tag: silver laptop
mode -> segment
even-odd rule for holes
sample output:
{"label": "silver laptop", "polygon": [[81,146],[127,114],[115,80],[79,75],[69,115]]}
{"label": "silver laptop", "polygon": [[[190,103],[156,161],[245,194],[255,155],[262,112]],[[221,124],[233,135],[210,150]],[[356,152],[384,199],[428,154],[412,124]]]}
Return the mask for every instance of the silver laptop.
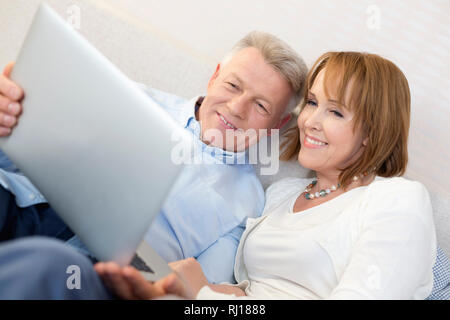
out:
{"label": "silver laptop", "polygon": [[191,136],[162,109],[50,8],[44,4],[38,9],[10,77],[24,89],[23,112],[18,124],[10,137],[0,139],[0,147],[18,167],[44,195],[52,207],[99,261],[115,261],[123,266],[138,259],[147,279],[155,280],[172,272],[168,266],[143,239],[152,221],[156,216],[182,167],[171,161],[172,148],[180,143],[191,144]]}

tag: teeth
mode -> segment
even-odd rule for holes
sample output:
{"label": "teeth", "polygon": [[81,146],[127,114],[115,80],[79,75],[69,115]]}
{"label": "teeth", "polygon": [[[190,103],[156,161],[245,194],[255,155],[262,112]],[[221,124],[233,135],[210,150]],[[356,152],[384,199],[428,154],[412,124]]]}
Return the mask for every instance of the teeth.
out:
{"label": "teeth", "polygon": [[308,137],[306,137],[307,142],[308,142],[315,145],[322,146],[326,145],[326,143],[321,142],[314,140],[313,140]]}
{"label": "teeth", "polygon": [[233,125],[226,121],[222,115],[219,115],[221,119],[226,125],[232,129],[236,129],[237,128],[233,126]]}

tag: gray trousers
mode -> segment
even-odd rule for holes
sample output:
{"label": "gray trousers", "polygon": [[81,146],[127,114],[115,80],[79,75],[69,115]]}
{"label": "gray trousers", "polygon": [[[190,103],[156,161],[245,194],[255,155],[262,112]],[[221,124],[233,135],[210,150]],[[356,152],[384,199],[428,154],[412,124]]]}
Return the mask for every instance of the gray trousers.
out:
{"label": "gray trousers", "polygon": [[59,240],[46,237],[40,237],[36,236],[7,241],[0,243],[0,299],[114,299],[113,295],[106,288],[93,268],[92,262],[85,256],[72,247]]}

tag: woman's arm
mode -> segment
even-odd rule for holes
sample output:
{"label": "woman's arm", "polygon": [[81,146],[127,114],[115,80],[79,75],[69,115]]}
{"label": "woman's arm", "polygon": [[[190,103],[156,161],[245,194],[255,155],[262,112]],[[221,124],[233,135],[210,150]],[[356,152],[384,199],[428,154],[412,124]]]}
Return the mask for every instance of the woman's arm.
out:
{"label": "woman's arm", "polygon": [[425,299],[431,291],[433,283],[433,267],[436,254],[436,242],[431,205],[427,191],[422,185],[414,182],[400,182],[395,186],[386,185],[381,192],[373,191],[370,199],[364,207],[364,212],[361,212],[360,233],[357,240],[352,249],[350,259],[340,277],[339,284],[333,291],[329,299]]}
{"label": "woman's arm", "polygon": [[244,296],[246,295],[244,291],[238,287],[237,286],[222,284],[208,284],[209,287],[214,291],[225,294],[233,294],[237,296]]}

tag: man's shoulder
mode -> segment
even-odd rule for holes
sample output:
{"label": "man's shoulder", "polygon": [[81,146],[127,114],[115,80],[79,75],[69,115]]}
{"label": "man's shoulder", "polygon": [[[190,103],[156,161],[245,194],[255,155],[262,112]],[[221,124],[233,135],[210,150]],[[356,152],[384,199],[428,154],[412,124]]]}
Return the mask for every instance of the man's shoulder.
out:
{"label": "man's shoulder", "polygon": [[174,94],[158,89],[148,86],[142,83],[136,82],[136,85],[148,95],[152,99],[165,108],[175,109],[180,107],[188,102],[189,100]]}
{"label": "man's shoulder", "polygon": [[210,177],[215,184],[220,181],[223,188],[227,188],[229,187],[234,189],[238,188],[242,185],[252,185],[259,188],[263,191],[262,185],[252,165],[248,164],[225,164],[217,160],[216,164],[204,165],[200,169],[203,173],[204,177]]}

